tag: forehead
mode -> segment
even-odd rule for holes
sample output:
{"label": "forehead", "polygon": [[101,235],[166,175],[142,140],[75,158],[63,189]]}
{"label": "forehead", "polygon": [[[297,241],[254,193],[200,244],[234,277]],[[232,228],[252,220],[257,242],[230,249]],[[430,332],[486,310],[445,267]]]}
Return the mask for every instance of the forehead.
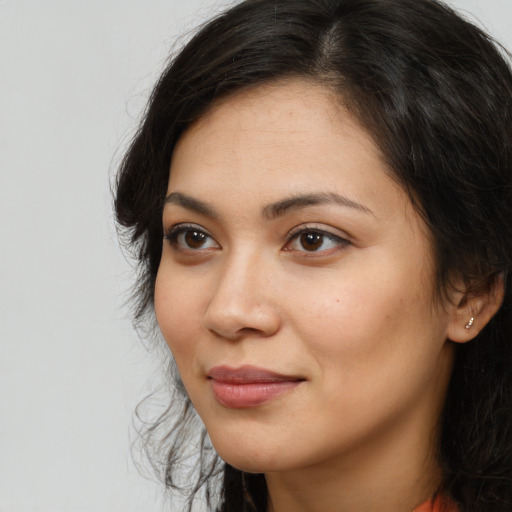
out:
{"label": "forehead", "polygon": [[219,101],[182,135],[175,149],[171,164],[169,192],[187,188],[210,197],[213,189],[236,190],[238,194],[251,194],[256,190],[269,195],[275,194],[270,200],[279,200],[282,193],[331,192],[352,196],[355,201],[358,195],[381,196],[381,180],[396,194],[403,195],[394,180],[389,178],[390,172],[378,148],[371,137],[341,103],[340,98],[327,88],[311,82],[297,80],[270,84],[243,91]]}
{"label": "forehead", "polygon": [[[313,127],[322,127],[327,131],[321,135],[344,133],[348,136],[355,126],[363,133],[369,144],[373,144],[372,138],[360,125],[357,119],[349,113],[345,103],[345,98],[331,89],[312,80],[287,79],[243,89],[216,101],[210,105],[203,115],[186,130],[185,134],[190,134],[201,129],[203,136],[214,123],[213,131],[221,128],[242,134],[246,130],[260,130],[262,134],[283,136],[287,134],[297,136],[302,135],[306,138],[314,137]],[[375,151],[379,151],[375,145]]]}

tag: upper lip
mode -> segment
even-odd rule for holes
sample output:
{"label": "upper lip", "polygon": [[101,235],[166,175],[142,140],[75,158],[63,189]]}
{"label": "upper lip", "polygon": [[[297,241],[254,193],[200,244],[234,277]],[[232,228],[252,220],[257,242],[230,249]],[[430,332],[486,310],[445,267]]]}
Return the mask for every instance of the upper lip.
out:
{"label": "upper lip", "polygon": [[297,381],[306,380],[299,376],[282,374],[263,368],[247,365],[236,367],[222,365],[211,368],[206,375],[210,379],[220,382],[235,384],[267,383]]}

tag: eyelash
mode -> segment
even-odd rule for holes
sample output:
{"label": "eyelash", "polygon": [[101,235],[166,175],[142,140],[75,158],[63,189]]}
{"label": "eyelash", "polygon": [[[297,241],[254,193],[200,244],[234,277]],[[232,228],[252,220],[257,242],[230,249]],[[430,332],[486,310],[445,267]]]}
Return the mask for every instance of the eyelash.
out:
{"label": "eyelash", "polygon": [[[172,247],[178,250],[186,250],[193,251],[206,250],[211,248],[198,248],[188,247],[184,245],[180,244],[179,237],[187,233],[193,232],[204,235],[208,239],[215,240],[204,229],[197,225],[191,224],[180,224],[173,226],[165,233],[164,238],[169,241]],[[218,246],[217,242],[214,243]]]}
{"label": "eyelash", "polygon": [[284,247],[284,251],[291,251],[295,249],[287,248],[287,246],[295,240],[300,240],[301,235],[317,235],[321,237],[330,241],[336,246],[330,249],[317,251],[297,250],[297,252],[301,252],[312,256],[316,254],[325,255],[342,250],[350,245],[350,241],[342,237],[320,228],[313,226],[303,226],[305,227],[300,227],[292,231],[289,235],[286,243]]}
{"label": "eyelash", "polygon": [[[283,248],[284,251],[303,253],[310,256],[317,254],[321,255],[325,255],[342,250],[351,244],[349,240],[325,230],[312,226],[304,226],[293,230],[289,234]],[[211,250],[211,249],[220,248],[220,246],[211,235],[198,225],[190,224],[178,224],[170,228],[165,234],[164,239],[168,240],[174,249],[178,250],[195,252]],[[326,238],[336,246],[326,250],[312,251],[308,251],[302,246],[304,250],[299,249],[295,249],[288,247],[294,240],[299,240],[302,235],[316,235],[322,238],[322,246]],[[180,242],[179,237],[192,232],[204,235],[204,239],[213,241],[217,247],[191,247],[185,242]]]}

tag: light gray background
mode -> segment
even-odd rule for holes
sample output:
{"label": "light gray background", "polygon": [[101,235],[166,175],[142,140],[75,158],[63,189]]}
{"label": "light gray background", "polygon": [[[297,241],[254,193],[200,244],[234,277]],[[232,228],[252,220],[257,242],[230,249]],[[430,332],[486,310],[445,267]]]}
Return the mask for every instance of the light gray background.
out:
{"label": "light gray background", "polygon": [[[171,509],[163,504],[161,486],[138,475],[130,456],[132,410],[149,388],[160,366],[135,337],[123,305],[131,270],[117,247],[111,214],[109,180],[133,130],[143,105],[175,39],[227,4],[203,0],[0,0],[0,489],[0,512],[147,512]],[[510,49],[512,45],[512,0],[453,0],[453,4],[484,25]]]}

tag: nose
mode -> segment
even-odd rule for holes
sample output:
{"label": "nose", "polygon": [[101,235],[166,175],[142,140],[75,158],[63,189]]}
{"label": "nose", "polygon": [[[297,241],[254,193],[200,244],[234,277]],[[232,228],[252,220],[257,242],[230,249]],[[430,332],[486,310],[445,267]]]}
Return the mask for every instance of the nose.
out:
{"label": "nose", "polygon": [[279,330],[281,323],[280,315],[278,310],[272,276],[272,270],[254,255],[239,256],[228,259],[219,271],[219,276],[214,285],[213,293],[204,315],[204,326],[210,331],[223,338],[234,341],[246,336],[267,337],[273,335]]}

